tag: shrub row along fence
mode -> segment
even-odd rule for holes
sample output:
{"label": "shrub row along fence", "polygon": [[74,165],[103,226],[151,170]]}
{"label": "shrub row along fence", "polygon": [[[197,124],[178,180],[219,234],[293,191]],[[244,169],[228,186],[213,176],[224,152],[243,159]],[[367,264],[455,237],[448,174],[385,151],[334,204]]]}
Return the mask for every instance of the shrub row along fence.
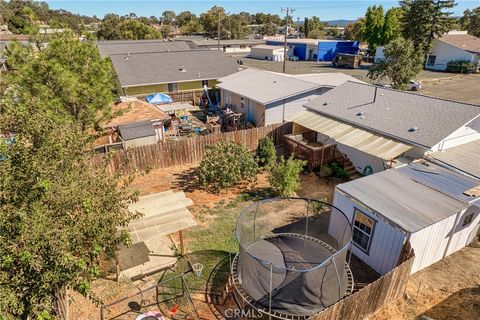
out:
{"label": "shrub row along fence", "polygon": [[354,320],[359,320],[363,319],[377,311],[381,308],[397,300],[402,297],[405,290],[410,273],[414,258],[412,253],[409,258],[398,266],[386,274],[362,289],[331,306],[310,318],[313,320],[341,320],[345,319]]}
{"label": "shrub row along fence", "polygon": [[272,138],[276,146],[283,146],[284,142],[284,135],[292,132],[292,123],[285,123],[264,127],[241,130],[233,132],[214,134],[164,142],[159,142],[158,144],[142,146],[124,150],[119,150],[110,156],[110,160],[108,168],[111,173],[120,171],[124,173],[131,173],[137,170],[169,168],[173,166],[199,163],[202,159],[208,146],[215,144],[221,141],[234,141],[245,146],[248,150],[252,151],[257,148],[259,140],[267,136]]}

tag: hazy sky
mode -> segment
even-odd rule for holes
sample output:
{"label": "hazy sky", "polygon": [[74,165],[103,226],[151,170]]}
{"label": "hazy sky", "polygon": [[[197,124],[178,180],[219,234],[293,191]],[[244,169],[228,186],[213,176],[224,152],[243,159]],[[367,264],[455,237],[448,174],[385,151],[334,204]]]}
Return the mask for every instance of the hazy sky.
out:
{"label": "hazy sky", "polygon": [[[227,0],[221,1],[208,1],[192,0],[188,1],[178,0],[144,0],[140,1],[112,0],[91,0],[87,1],[79,0],[59,0],[46,1],[52,9],[58,9],[62,8],[77,13],[87,15],[96,15],[101,18],[107,13],[116,13],[122,15],[132,12],[140,16],[159,16],[165,10],[172,10],[178,13],[182,11],[188,10],[197,14],[205,11],[215,5],[219,5],[225,8],[227,12],[234,13],[245,11],[253,13],[258,12],[270,13],[282,15],[281,8],[287,6],[297,9],[293,14],[294,20],[301,19],[311,16],[318,16],[322,20],[345,19],[355,19],[360,16],[363,16],[367,7],[376,4],[382,4],[385,8],[389,8],[398,4],[398,1],[331,0],[292,0],[288,1],[262,0],[231,1]],[[455,16],[461,15],[465,9],[480,6],[480,0],[457,0],[457,6],[453,9]]]}

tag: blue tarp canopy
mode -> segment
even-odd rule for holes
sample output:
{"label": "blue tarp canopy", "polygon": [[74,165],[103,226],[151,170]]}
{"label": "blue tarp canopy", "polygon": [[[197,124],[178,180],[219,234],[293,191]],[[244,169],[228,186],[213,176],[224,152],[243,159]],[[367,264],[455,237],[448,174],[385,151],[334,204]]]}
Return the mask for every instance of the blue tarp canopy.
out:
{"label": "blue tarp canopy", "polygon": [[146,97],[147,102],[154,104],[160,104],[169,103],[173,102],[173,99],[169,96],[166,94],[160,93],[156,93]]}

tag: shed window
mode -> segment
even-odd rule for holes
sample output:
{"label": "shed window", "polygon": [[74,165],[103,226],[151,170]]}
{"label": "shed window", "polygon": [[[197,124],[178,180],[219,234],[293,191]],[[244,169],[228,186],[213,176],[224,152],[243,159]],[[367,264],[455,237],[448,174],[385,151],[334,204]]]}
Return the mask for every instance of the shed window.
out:
{"label": "shed window", "polygon": [[245,98],[244,97],[240,97],[240,106],[241,108],[245,108]]}
{"label": "shed window", "polygon": [[434,66],[435,64],[436,59],[436,55],[430,55],[428,56],[427,65],[430,66]]}
{"label": "shed window", "polygon": [[463,225],[462,225],[463,227],[468,225],[472,223],[473,219],[474,213],[472,213],[468,215],[464,218]]}
{"label": "shed window", "polygon": [[375,225],[375,221],[364,214],[359,210],[355,209],[354,215],[355,219],[353,229],[353,240],[354,244],[367,254],[370,248],[372,235],[373,235],[373,230]]}
{"label": "shed window", "polygon": [[178,84],[176,83],[168,83],[168,91],[171,92],[177,92],[178,90]]}
{"label": "shed window", "polygon": [[209,81],[207,80],[202,80],[201,84],[202,82],[202,87],[209,87]]}

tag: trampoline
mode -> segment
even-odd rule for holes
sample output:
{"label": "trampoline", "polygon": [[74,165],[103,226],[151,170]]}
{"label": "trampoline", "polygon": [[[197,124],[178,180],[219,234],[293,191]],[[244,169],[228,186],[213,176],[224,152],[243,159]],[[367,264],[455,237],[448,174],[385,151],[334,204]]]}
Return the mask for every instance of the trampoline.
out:
{"label": "trampoline", "polygon": [[239,245],[239,251],[232,263],[232,273],[237,299],[271,318],[284,319],[305,319],[317,313],[341,299],[353,290],[353,278],[347,262],[352,239],[352,230],[350,222],[340,210],[326,203],[314,200],[297,198],[262,200],[245,209],[239,216],[236,227],[236,235]]}

